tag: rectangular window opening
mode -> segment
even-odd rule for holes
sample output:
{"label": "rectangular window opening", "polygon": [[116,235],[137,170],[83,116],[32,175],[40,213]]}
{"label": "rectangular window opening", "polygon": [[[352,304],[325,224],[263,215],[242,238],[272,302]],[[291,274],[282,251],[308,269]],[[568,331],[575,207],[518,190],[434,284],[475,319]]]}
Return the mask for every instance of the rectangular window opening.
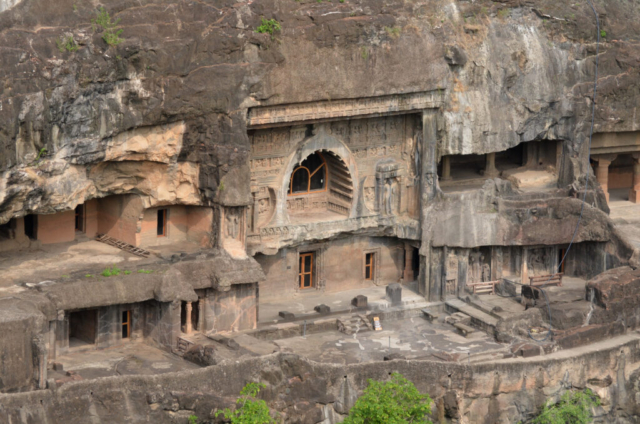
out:
{"label": "rectangular window opening", "polygon": [[374,271],[375,263],[375,253],[367,253],[365,256],[365,279],[368,280],[374,280],[374,275],[375,269]]}
{"label": "rectangular window opening", "polygon": [[165,237],[167,234],[167,209],[159,209],[157,212],[157,236],[160,237]]}
{"label": "rectangular window opening", "polygon": [[314,252],[309,252],[307,253],[301,253],[299,260],[299,276],[300,288],[302,289],[313,288],[313,272],[314,256]]}
{"label": "rectangular window opening", "polygon": [[131,310],[127,310],[122,312],[122,337],[123,339],[130,338],[131,328]]}

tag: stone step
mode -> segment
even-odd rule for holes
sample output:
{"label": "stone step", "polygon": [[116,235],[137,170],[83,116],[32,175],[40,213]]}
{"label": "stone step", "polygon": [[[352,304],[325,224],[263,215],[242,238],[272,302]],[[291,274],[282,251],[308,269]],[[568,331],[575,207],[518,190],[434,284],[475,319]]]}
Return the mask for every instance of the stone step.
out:
{"label": "stone step", "polygon": [[476,332],[476,329],[465,324],[458,322],[453,324],[456,329],[465,337],[469,337],[471,335]]}
{"label": "stone step", "polygon": [[471,317],[470,325],[480,329],[490,335],[495,335],[495,328],[499,320],[496,318],[458,299],[450,299],[445,302],[445,307],[446,311],[452,314],[457,312],[461,312]]}
{"label": "stone step", "polygon": [[498,313],[494,312],[495,306],[492,305],[479,299],[475,299],[469,295],[466,299],[466,303],[485,313],[498,319],[502,318]]}
{"label": "stone step", "polygon": [[336,321],[338,331],[342,332],[348,335],[373,330],[373,327],[366,316],[357,314],[349,318],[338,318]]}

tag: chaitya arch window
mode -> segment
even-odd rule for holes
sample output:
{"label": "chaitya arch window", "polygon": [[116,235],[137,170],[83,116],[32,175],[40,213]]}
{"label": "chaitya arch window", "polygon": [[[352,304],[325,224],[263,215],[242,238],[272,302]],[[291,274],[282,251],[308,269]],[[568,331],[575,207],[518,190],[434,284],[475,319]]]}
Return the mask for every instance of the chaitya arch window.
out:
{"label": "chaitya arch window", "polygon": [[327,164],[321,153],[313,153],[298,165],[294,169],[291,175],[289,195],[297,195],[325,191],[326,187]]}

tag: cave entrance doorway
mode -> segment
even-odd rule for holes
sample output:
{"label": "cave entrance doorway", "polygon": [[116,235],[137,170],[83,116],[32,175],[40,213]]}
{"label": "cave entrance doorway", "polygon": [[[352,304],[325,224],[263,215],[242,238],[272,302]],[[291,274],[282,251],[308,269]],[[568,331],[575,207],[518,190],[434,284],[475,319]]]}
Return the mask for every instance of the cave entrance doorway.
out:
{"label": "cave entrance doorway", "polygon": [[84,233],[86,231],[85,218],[85,206],[83,203],[82,205],[78,205],[75,209],[75,228],[76,232]]}
{"label": "cave entrance doorway", "polygon": [[26,215],[24,218],[24,227],[25,235],[31,240],[37,240],[37,215]]}
{"label": "cave entrance doorway", "polygon": [[79,348],[91,346],[96,344],[98,317],[98,313],[97,309],[86,309],[69,313],[69,348]]}
{"label": "cave entrance doorway", "polygon": [[314,252],[308,252],[304,253],[300,253],[299,260],[299,286],[302,290],[306,289],[310,289],[314,287],[314,280],[313,276],[314,272],[314,268],[315,256]]}

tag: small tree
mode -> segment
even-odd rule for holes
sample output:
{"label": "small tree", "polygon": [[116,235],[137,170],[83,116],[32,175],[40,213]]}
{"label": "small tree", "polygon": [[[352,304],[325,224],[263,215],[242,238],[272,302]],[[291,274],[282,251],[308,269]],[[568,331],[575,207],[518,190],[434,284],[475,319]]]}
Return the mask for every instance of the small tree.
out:
{"label": "small tree", "polygon": [[583,391],[568,391],[563,394],[559,402],[555,404],[545,404],[543,410],[532,422],[532,424],[587,424],[591,422],[593,417],[592,408],[600,405],[600,401],[597,395],[588,388]]}
{"label": "small tree", "polygon": [[398,373],[393,373],[389,382],[381,382],[369,379],[364,394],[358,399],[343,424],[407,424],[411,423],[432,424],[428,417],[431,412],[431,405],[432,401],[429,395],[420,393],[413,384]]}
{"label": "small tree", "polygon": [[269,408],[264,400],[256,399],[258,392],[266,386],[261,383],[252,383],[247,384],[240,392],[240,397],[237,399],[235,411],[227,408],[222,411],[215,412],[216,419],[219,415],[223,415],[226,420],[230,420],[231,424],[275,424],[276,422],[270,415]]}
{"label": "small tree", "polygon": [[110,46],[118,46],[123,40],[120,36],[124,30],[120,29],[115,29],[120,21],[119,18],[112,22],[110,15],[103,6],[98,10],[96,18],[92,19],[92,24],[94,31],[95,31],[102,27],[103,32],[102,39]]}

